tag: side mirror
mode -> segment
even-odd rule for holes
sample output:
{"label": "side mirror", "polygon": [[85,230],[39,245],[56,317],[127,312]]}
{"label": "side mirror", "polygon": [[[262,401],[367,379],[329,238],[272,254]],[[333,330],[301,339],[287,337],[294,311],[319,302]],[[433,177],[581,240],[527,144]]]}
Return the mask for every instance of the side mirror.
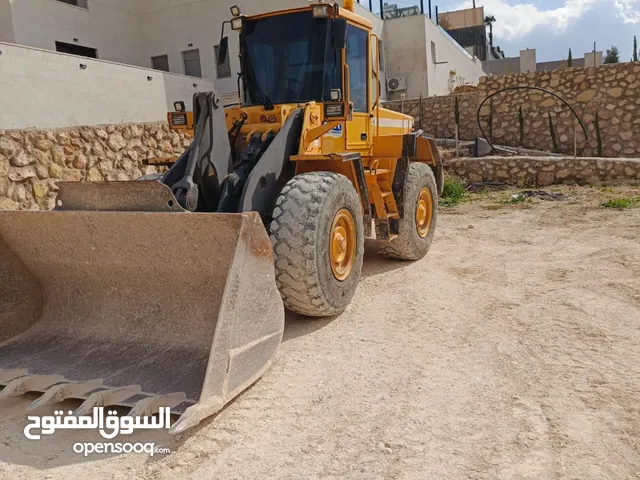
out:
{"label": "side mirror", "polygon": [[337,50],[343,50],[346,46],[346,41],[347,23],[346,19],[334,19],[332,23],[332,40],[333,48]]}
{"label": "side mirror", "polygon": [[218,65],[220,65],[224,64],[227,57],[228,51],[228,37],[224,36],[221,40],[218,49],[218,54],[217,59]]}

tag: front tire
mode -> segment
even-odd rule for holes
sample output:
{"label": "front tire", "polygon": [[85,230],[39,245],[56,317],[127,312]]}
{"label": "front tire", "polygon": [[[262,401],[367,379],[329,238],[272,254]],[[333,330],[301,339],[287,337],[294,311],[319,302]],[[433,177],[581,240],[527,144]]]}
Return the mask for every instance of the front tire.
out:
{"label": "front tire", "polygon": [[438,208],[438,191],[433,171],[428,165],[420,163],[411,163],[404,188],[404,219],[399,221],[399,236],[391,241],[379,241],[378,244],[381,254],[389,258],[404,260],[419,260],[427,254],[431,246],[436,228]]}
{"label": "front tire", "polygon": [[286,184],[276,202],[269,231],[275,254],[276,281],[285,305],[290,311],[309,316],[332,316],[343,312],[354,295],[361,276],[364,251],[364,232],[362,210],[357,192],[346,176],[329,172],[314,172],[298,175]]}

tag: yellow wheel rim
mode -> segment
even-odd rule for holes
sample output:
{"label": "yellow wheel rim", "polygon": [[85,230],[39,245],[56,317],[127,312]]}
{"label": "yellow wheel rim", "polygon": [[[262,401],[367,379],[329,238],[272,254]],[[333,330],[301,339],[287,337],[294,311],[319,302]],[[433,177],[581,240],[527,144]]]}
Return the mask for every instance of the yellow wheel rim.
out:
{"label": "yellow wheel rim", "polygon": [[428,188],[424,187],[420,192],[418,199],[416,211],[416,225],[419,236],[423,238],[428,235],[431,227],[433,211],[433,202],[431,194]]}
{"label": "yellow wheel rim", "polygon": [[349,276],[351,272],[355,258],[356,246],[357,241],[356,236],[355,222],[352,215],[348,209],[341,209],[336,215],[332,224],[330,236],[330,260],[332,271],[336,279],[340,281],[346,280]]}

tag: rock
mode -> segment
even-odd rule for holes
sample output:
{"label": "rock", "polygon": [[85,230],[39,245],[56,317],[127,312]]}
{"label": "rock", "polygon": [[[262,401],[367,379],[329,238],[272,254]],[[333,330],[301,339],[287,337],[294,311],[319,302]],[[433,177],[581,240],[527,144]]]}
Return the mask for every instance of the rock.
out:
{"label": "rock", "polygon": [[158,144],[155,139],[151,138],[149,138],[148,140],[147,138],[146,144],[149,148],[156,149],[158,146]]}
{"label": "rock", "polygon": [[62,174],[62,167],[57,164],[53,163],[49,165],[48,172],[50,177],[53,178],[57,179],[61,178]]}
{"label": "rock", "polygon": [[109,147],[113,152],[117,152],[125,148],[127,144],[126,143],[126,142],[122,136],[118,134],[114,134],[109,137],[107,143]]}
{"label": "rock", "polygon": [[58,144],[64,146],[69,144],[70,142],[70,137],[68,132],[64,131],[58,131],[56,135],[56,140]]}
{"label": "rock", "polygon": [[8,181],[6,178],[2,177],[0,177],[0,197],[2,197],[6,195],[7,189],[7,185]]}
{"label": "rock", "polygon": [[96,129],[95,130],[95,135],[99,138],[103,140],[107,140],[109,137],[109,136],[106,131],[100,128]]}
{"label": "rock", "polygon": [[575,100],[582,103],[586,103],[590,101],[594,98],[596,94],[596,90],[586,90],[578,95]]}
{"label": "rock", "polygon": [[191,144],[191,139],[187,138],[185,138],[182,142],[183,149],[184,148],[188,148]]}
{"label": "rock", "polygon": [[[21,142],[22,140],[22,135],[20,131],[16,130],[13,130],[9,132],[9,134],[14,141]],[[1,131],[0,134],[1,135],[2,135]]]}
{"label": "rock", "polygon": [[623,92],[623,89],[619,87],[614,87],[616,88],[613,88],[608,91],[608,95],[613,96],[611,97],[617,98],[621,96]]}
{"label": "rock", "polygon": [[[173,148],[171,142],[167,140],[165,140],[161,142],[159,146],[163,153],[171,153],[173,152]],[[496,132],[496,136],[500,136],[497,134]]]}
{"label": "rock", "polygon": [[83,172],[73,169],[64,169],[62,175],[62,179],[65,181],[80,181],[84,178]]}
{"label": "rock", "polygon": [[51,140],[45,139],[41,139],[43,140],[39,140],[36,144],[36,148],[39,150],[44,151],[49,151],[53,147],[53,143]]}
{"label": "rock", "polygon": [[9,170],[9,161],[5,156],[0,154],[0,178],[6,176]]}
{"label": "rock", "polygon": [[176,147],[178,147],[180,144],[180,136],[175,132],[171,132],[171,144]]}
{"label": "rock", "polygon": [[622,146],[620,144],[616,143],[617,144],[613,144],[611,148],[616,152],[620,152],[622,150]]}
{"label": "rock", "polygon": [[109,174],[113,169],[113,161],[105,159],[101,161],[98,165],[98,169],[102,175],[103,177]]}
{"label": "rock", "polygon": [[95,139],[95,135],[92,129],[87,127],[80,130],[80,137],[87,142],[92,140]]}
{"label": "rock", "polygon": [[120,173],[117,174],[116,179],[119,181],[129,181],[132,179],[125,173],[120,172]]}
{"label": "rock", "polygon": [[123,159],[120,165],[120,169],[126,172],[131,172],[133,169],[133,165],[131,161],[126,159]]}
{"label": "rock", "polygon": [[26,153],[22,150],[18,150],[10,159],[10,164],[15,167],[23,167],[33,163]]}
{"label": "rock", "polygon": [[88,173],[87,177],[87,181],[92,182],[99,182],[103,181],[103,176],[97,168],[91,168]]}
{"label": "rock", "polygon": [[633,137],[633,132],[631,131],[623,131],[619,133],[619,137],[623,140],[628,141],[632,139]]}
{"label": "rock", "polygon": [[139,157],[138,152],[134,150],[128,150],[125,154],[126,156],[135,162],[137,162]]}
{"label": "rock", "polygon": [[561,134],[559,138],[561,142],[565,143],[566,142],[569,140],[568,136],[565,134]]}
{"label": "rock", "polygon": [[19,204],[14,201],[7,198],[0,198],[0,210],[18,210],[19,208]]}
{"label": "rock", "polygon": [[561,169],[563,170],[559,170],[556,174],[556,177],[559,179],[563,179],[568,177],[570,173],[569,170],[565,169]]}
{"label": "rock", "polygon": [[103,146],[98,142],[94,142],[94,143],[91,149],[91,153],[94,155],[99,156],[99,157],[104,155],[105,154]]}
{"label": "rock", "polygon": [[62,166],[66,166],[67,155],[65,152],[65,147],[58,146],[54,146],[51,151],[51,154],[54,162]]}
{"label": "rock", "polygon": [[37,177],[36,170],[33,166],[27,166],[29,167],[15,168],[9,171],[8,177],[11,181],[16,182],[21,182],[31,178]]}
{"label": "rock", "polygon": [[26,190],[22,184],[17,184],[13,190],[13,200],[18,201],[16,202],[21,203],[27,201],[27,194]]}
{"label": "rock", "polygon": [[5,137],[0,137],[0,153],[8,158],[12,157],[18,148],[18,146],[12,139]]}
{"label": "rock", "polygon": [[46,197],[48,193],[48,185],[45,183],[34,183],[32,187],[33,193],[34,198],[37,203],[42,206],[44,202],[43,201]]}
{"label": "rock", "polygon": [[129,129],[132,137],[137,137],[141,135],[143,131],[138,125],[131,125]]}
{"label": "rock", "polygon": [[87,158],[84,154],[80,153],[78,153],[74,158],[72,164],[73,167],[77,169],[81,169],[81,170],[85,168],[87,164]]}
{"label": "rock", "polygon": [[549,98],[540,103],[541,108],[542,107],[551,107],[555,105],[556,103],[556,102],[555,98]]}

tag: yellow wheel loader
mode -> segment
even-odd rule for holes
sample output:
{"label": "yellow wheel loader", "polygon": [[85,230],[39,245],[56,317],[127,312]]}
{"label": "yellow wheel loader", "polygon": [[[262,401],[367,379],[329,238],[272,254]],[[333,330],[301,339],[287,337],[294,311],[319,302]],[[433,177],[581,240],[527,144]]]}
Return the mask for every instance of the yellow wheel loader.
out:
{"label": "yellow wheel loader", "polygon": [[[325,3],[249,17],[237,12],[229,23],[239,35],[243,103],[224,110],[214,92],[194,95],[194,141],[166,174],[133,182],[61,183],[55,209],[47,212],[0,212],[0,399],[36,391],[42,394],[28,407],[34,409],[71,399],[82,401],[75,413],[86,414],[98,406],[131,407],[131,415],[151,415],[168,406],[178,417],[170,432],[182,432],[214,414],[262,375],[276,355],[284,329],[284,307],[307,316],[328,316],[340,314],[352,299],[361,275],[365,236],[376,239],[384,256],[417,261],[428,252],[436,228],[437,200],[442,188],[442,167],[434,140],[413,129],[413,118],[380,107],[379,56],[371,23],[353,12],[352,1],[343,6]],[[220,57],[226,56],[228,37],[222,37]]]}

